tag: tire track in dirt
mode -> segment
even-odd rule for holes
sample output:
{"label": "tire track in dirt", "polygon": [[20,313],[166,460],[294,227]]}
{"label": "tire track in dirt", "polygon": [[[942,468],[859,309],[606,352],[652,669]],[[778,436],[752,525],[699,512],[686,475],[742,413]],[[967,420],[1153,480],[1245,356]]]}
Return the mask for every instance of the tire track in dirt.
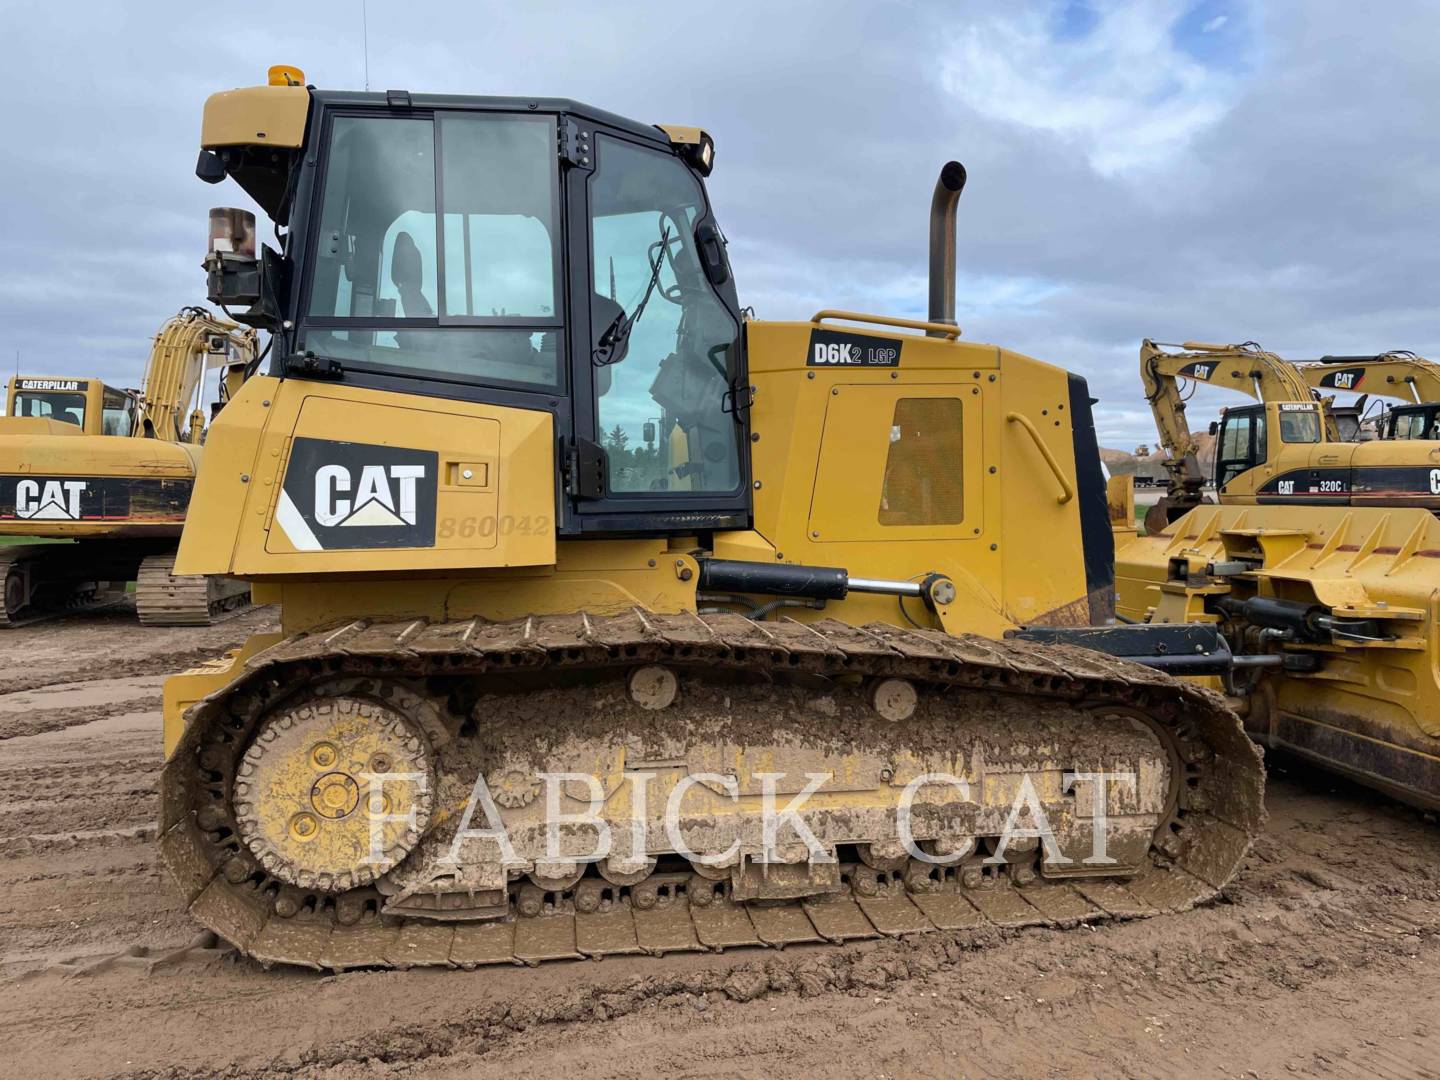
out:
{"label": "tire track in dirt", "polygon": [[239,646],[250,634],[276,629],[278,614],[274,608],[264,606],[209,627],[141,627],[135,621],[134,611],[74,616],[29,627],[0,631],[0,696],[57,685],[101,679],[169,675],[211,659]]}
{"label": "tire track in dirt", "polygon": [[46,673],[28,673],[0,679],[0,694],[11,694],[42,689],[58,683],[74,683],[103,677],[109,679],[173,674],[212,659],[240,642],[236,641],[233,645],[211,648],[201,648],[138,658],[98,659],[96,667],[67,669]]}
{"label": "tire track in dirt", "polygon": [[85,725],[108,717],[136,711],[152,711],[158,714],[162,703],[161,695],[155,694],[143,698],[122,700],[107,704],[66,708],[39,709],[20,715],[7,715],[0,712],[0,741]]}
{"label": "tire track in dirt", "polygon": [[[158,756],[159,735],[157,723],[154,734],[152,756],[130,758],[102,766],[88,760],[53,767],[0,768],[0,849],[7,850],[31,837],[94,832],[139,826],[153,826],[157,818],[159,765]],[[25,850],[36,850],[34,842],[27,842]]]}

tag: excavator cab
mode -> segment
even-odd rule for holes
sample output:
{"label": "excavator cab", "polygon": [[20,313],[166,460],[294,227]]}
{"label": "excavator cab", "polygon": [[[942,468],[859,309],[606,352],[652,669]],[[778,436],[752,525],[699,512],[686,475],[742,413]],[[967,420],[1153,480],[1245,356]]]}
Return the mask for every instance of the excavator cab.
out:
{"label": "excavator cab", "polygon": [[1440,440],[1440,403],[1431,402],[1417,405],[1396,405],[1386,412],[1383,424],[1383,438],[1389,440],[1418,440],[1433,441]]}
{"label": "excavator cab", "polygon": [[1277,471],[1272,463],[1282,459],[1292,464],[1303,451],[1294,448],[1327,446],[1315,454],[1317,462],[1338,461],[1347,444],[1326,441],[1324,420],[1319,403],[1269,402],[1224,410],[1219,426],[1215,464],[1214,483],[1222,497],[1252,494],[1266,484]]}
{"label": "excavator cab", "polygon": [[[8,417],[47,421],[67,425],[89,435],[129,436],[134,429],[139,402],[136,392],[109,387],[97,380],[18,376],[9,381],[5,413]],[[67,429],[46,425],[26,425],[37,434],[43,426],[46,433],[68,433]]]}

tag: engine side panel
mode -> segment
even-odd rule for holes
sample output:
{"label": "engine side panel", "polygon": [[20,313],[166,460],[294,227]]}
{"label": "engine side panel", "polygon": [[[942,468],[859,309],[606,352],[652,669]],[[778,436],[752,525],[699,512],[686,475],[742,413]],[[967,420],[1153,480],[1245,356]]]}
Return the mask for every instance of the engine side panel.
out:
{"label": "engine side panel", "polygon": [[[936,571],[957,583],[957,600],[940,612],[944,627],[997,635],[1018,624],[1075,624],[1089,622],[1091,611],[1081,504],[1088,492],[1078,491],[1074,414],[1070,381],[1062,369],[989,345],[916,336],[887,329],[751,321],[747,326],[751,381],[757,392],[751,409],[755,532],[716,535],[716,557],[842,566],[855,575],[904,579]],[[894,597],[852,595],[843,602],[846,621],[907,621]],[[1102,573],[1094,579],[1100,592],[1107,591]],[[797,609],[794,618],[822,617]]]}

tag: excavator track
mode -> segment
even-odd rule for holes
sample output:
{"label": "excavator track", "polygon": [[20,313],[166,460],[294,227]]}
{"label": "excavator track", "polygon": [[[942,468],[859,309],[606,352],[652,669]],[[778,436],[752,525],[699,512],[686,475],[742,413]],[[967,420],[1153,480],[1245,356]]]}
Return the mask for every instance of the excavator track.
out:
{"label": "excavator track", "polygon": [[[26,589],[24,579],[27,561],[34,564],[28,573],[37,574],[45,582],[44,565],[51,560],[63,557],[68,545],[29,544],[0,546],[0,630],[17,628],[79,612],[104,610],[124,600],[124,593],[118,588],[107,590],[101,582],[85,582],[76,587],[67,587],[57,596],[54,589]],[[43,603],[33,603],[30,594],[38,592],[45,598]]]}
{"label": "excavator track", "polygon": [[139,621],[146,625],[175,626],[206,626],[230,614],[237,614],[249,604],[249,583],[221,576],[177,575],[173,572],[175,554],[150,555],[142,562],[138,574],[135,597]]}
{"label": "excavator track", "polygon": [[[1056,926],[1181,911],[1211,899],[1235,875],[1263,822],[1263,771],[1258,752],[1218,696],[1150,669],[1081,649],[871,624],[758,622],[730,614],[661,616],[637,610],[619,616],[546,616],[506,622],[359,622],[289,638],[240,664],[227,687],[196,704],[162,774],[161,851],[196,920],[259,962],[325,969],[537,963],[552,960],[901,936],[936,931],[980,935],[997,927]],[[299,888],[270,855],[258,859],[242,839],[241,817],[257,814],[249,784],[271,721],[329,681],[343,684],[407,716],[422,694],[461,715],[496,715],[498,725],[547,751],[561,738],[566,703],[578,731],[614,709],[617,698],[603,696],[631,672],[658,668],[678,674],[679,695],[667,713],[687,723],[686,702],[751,697],[762,705],[758,723],[783,723],[820,697],[830,704],[807,720],[806,738],[834,749],[908,730],[911,740],[937,729],[860,711],[866,687],[909,683],[925,709],[942,710],[955,732],[998,716],[1004,739],[1033,748],[1067,726],[1108,745],[1142,729],[1173,757],[1165,812],[1128,876],[1054,876],[909,866],[886,871],[842,856],[836,887],[825,895],[749,902],[734,899],[735,884],[664,862],[623,885],[585,874],[546,890],[520,877],[479,917],[463,909],[476,895],[437,894],[428,914],[393,913],[395,897],[369,883],[335,891]],[[547,696],[486,697],[489,691],[539,683]],[[525,794],[512,788],[496,798],[515,806]],[[475,731],[457,722],[455,746]],[[714,713],[698,716],[702,742]]]}
{"label": "excavator track", "polygon": [[25,590],[19,565],[26,557],[26,549],[18,546],[0,547],[0,628],[9,628],[20,624],[24,620],[25,600]]}

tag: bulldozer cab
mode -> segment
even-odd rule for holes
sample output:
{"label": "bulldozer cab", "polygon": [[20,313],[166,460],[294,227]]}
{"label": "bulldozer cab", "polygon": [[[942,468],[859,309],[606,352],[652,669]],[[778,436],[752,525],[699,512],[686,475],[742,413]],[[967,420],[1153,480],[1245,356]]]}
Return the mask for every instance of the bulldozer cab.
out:
{"label": "bulldozer cab", "polygon": [[5,414],[10,417],[49,421],[69,426],[89,435],[130,436],[135,430],[138,401],[135,392],[105,386],[100,380],[18,376],[9,381]]}
{"label": "bulldozer cab", "polygon": [[678,137],[570,102],[313,92],[302,171],[289,224],[296,241],[288,262],[299,269],[276,301],[293,332],[291,347],[277,348],[276,375],[321,372],[355,386],[539,410],[552,414],[563,483],[562,534],[744,525],[748,522],[744,408],[735,391],[745,383],[742,324],[721,237],[700,179],[714,150],[706,135],[680,128]]}

